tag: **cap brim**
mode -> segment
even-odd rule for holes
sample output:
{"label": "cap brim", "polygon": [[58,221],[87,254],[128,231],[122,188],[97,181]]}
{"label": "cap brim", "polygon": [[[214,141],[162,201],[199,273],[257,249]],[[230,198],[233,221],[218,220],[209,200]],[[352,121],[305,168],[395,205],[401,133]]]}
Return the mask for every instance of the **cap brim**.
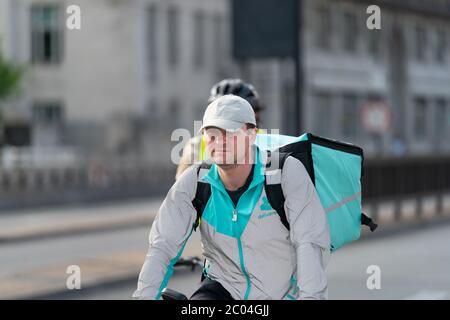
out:
{"label": "cap brim", "polygon": [[235,131],[241,128],[244,124],[244,123],[236,121],[221,119],[211,119],[207,122],[203,123],[202,127],[200,128],[199,133],[201,133],[205,127],[216,127],[224,130],[231,131]]}

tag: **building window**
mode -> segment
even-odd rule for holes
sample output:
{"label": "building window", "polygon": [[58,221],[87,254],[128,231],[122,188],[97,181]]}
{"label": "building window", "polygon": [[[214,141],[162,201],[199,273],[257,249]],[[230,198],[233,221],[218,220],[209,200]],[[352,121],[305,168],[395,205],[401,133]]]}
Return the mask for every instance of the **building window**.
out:
{"label": "building window", "polygon": [[343,47],[345,51],[350,52],[356,52],[357,48],[358,38],[358,30],[359,32],[358,25],[357,16],[354,14],[349,12],[345,12],[343,16]]}
{"label": "building window", "polygon": [[417,25],[415,29],[415,57],[417,61],[425,61],[426,57],[427,43],[427,35],[426,31],[424,27],[420,25]]}
{"label": "building window", "polygon": [[321,49],[330,50],[331,46],[331,16],[329,8],[323,7],[318,7],[316,10],[317,19],[316,20],[317,25],[316,27],[317,33],[315,38],[316,40],[316,46]]}
{"label": "building window", "polygon": [[147,57],[149,68],[149,78],[152,83],[156,83],[158,72],[158,55],[157,28],[158,24],[157,17],[157,10],[156,5],[152,4],[147,10],[147,53]]}
{"label": "building window", "polygon": [[221,57],[224,53],[222,43],[223,43],[221,18],[220,14],[217,14],[213,16],[213,29],[214,27],[213,33],[214,49],[213,47],[214,53],[214,64],[216,73],[218,73],[222,64],[221,63]]}
{"label": "building window", "polygon": [[57,125],[62,123],[63,119],[63,111],[61,105],[58,103],[46,103],[38,102],[33,105],[32,113],[33,123],[37,124],[50,125]]}
{"label": "building window", "polygon": [[381,45],[380,47],[381,35],[381,30],[374,29],[372,30],[367,29],[368,35],[367,40],[368,38],[368,51],[371,56],[375,59],[377,59],[380,57],[380,53]]}
{"label": "building window", "polygon": [[[206,108],[206,104],[205,101],[201,100],[199,100],[194,106],[193,108],[194,112],[194,121],[200,121],[200,123],[203,119],[203,116]],[[194,134],[196,134],[195,132]]]}
{"label": "building window", "polygon": [[446,60],[447,48],[447,40],[446,38],[447,36],[444,30],[438,30],[436,33],[436,39],[435,56],[435,61],[441,64],[445,64]]}
{"label": "building window", "polygon": [[427,104],[425,99],[423,98],[416,98],[415,103],[415,107],[414,128],[414,133],[417,140],[425,140],[426,134],[426,124],[427,108]]}
{"label": "building window", "polygon": [[152,98],[147,106],[147,115],[149,119],[156,120],[159,118],[159,113],[158,100],[157,102],[156,98]]}
{"label": "building window", "polygon": [[61,144],[64,141],[63,134],[64,115],[63,108],[59,102],[35,102],[32,107],[32,144],[36,146],[53,146]]}
{"label": "building window", "polygon": [[177,9],[171,6],[168,11],[168,21],[167,19],[168,26],[167,31],[168,29],[168,57],[169,65],[173,67],[177,66],[179,61],[179,49],[178,47],[180,39],[179,38],[179,13]]}
{"label": "building window", "polygon": [[447,101],[444,99],[438,99],[436,104],[436,108],[435,117],[436,117],[434,125],[435,131],[435,137],[438,142],[445,142],[448,133],[450,133],[450,112],[448,108]]}
{"label": "building window", "polygon": [[314,129],[316,134],[326,137],[332,136],[331,120],[332,116],[331,102],[332,102],[330,93],[319,93],[315,95],[314,111],[313,113],[315,121],[314,122]]}
{"label": "building window", "polygon": [[204,64],[206,47],[205,49],[205,14],[201,11],[197,11],[193,17],[194,21],[193,22],[193,30],[194,32],[193,37],[194,41],[193,54],[193,63],[196,68],[201,68]]}
{"label": "building window", "polygon": [[343,96],[342,117],[342,130],[344,138],[355,138],[358,133],[359,120],[358,105],[357,96],[353,94],[346,94]]}
{"label": "building window", "polygon": [[168,113],[168,117],[170,121],[171,121],[170,126],[175,129],[180,128],[181,124],[181,116],[180,112],[181,112],[178,100],[174,99],[172,99],[169,103]]}
{"label": "building window", "polygon": [[29,146],[31,143],[31,129],[28,124],[20,123],[8,123],[4,125],[4,139],[3,143],[6,145],[15,146]]}
{"label": "building window", "polygon": [[62,58],[63,39],[63,30],[60,18],[60,8],[56,5],[33,5],[31,8],[31,62],[36,63],[57,64],[61,62]]}
{"label": "building window", "polygon": [[227,20],[225,16],[219,13],[218,13],[213,16],[214,18],[214,37],[213,41],[214,45],[213,52],[215,53],[214,60],[215,71],[217,78],[222,78],[226,76],[227,65],[229,61],[229,57],[231,56],[230,49],[230,40],[229,29],[227,24]]}

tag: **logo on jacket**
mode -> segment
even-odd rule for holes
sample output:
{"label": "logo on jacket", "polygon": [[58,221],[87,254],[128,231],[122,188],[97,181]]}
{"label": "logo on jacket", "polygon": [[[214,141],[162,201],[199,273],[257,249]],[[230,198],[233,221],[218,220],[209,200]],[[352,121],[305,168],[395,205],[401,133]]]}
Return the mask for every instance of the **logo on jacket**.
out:
{"label": "logo on jacket", "polygon": [[277,214],[273,209],[268,201],[267,195],[262,198],[262,203],[260,207],[260,210],[263,211],[270,211],[270,212],[258,215],[258,219],[262,219]]}
{"label": "logo on jacket", "polygon": [[262,202],[263,202],[260,207],[261,212],[262,211],[266,211],[273,210],[268,200],[267,196],[265,196],[262,198]]}

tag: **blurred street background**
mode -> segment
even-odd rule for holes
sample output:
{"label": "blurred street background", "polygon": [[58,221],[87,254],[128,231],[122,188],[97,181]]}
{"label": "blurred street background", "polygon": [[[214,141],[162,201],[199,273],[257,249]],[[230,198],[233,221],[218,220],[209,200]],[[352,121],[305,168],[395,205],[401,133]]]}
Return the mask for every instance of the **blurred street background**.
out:
{"label": "blurred street background", "polygon": [[[265,107],[261,115],[261,128],[279,129],[281,134],[298,135],[307,132],[360,146],[364,149],[363,210],[380,225],[374,234],[363,233],[361,240],[333,254],[328,267],[330,299],[450,299],[450,54],[450,0],[282,0],[4,0],[0,2],[0,299],[129,299],[136,286],[137,278],[147,250],[148,233],[159,206],[175,178],[176,164],[170,160],[175,146],[188,142],[172,136],[175,129],[184,128],[194,135],[194,121],[201,121],[211,86],[225,78],[240,78],[254,85]],[[200,270],[178,267],[168,286],[190,295],[200,279]],[[80,266],[82,289],[69,290],[66,285],[68,266]],[[381,271],[381,289],[367,288],[368,266],[377,265]],[[194,234],[183,255],[201,257],[199,234]],[[367,10],[372,4],[380,8],[380,29],[369,29],[367,20],[373,14]],[[79,10],[79,28],[70,28],[74,11],[67,9],[75,5]]]}

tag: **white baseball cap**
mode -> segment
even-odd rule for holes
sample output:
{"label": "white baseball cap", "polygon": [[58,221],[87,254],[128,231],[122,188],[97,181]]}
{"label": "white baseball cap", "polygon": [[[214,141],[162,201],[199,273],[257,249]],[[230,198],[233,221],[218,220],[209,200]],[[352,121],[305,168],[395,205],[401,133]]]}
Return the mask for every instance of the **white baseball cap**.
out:
{"label": "white baseball cap", "polygon": [[199,131],[200,132],[206,127],[215,127],[226,130],[235,131],[242,127],[245,124],[252,124],[256,126],[256,122],[254,110],[248,101],[236,95],[224,95],[211,102],[206,109],[203,118],[203,124]]}

